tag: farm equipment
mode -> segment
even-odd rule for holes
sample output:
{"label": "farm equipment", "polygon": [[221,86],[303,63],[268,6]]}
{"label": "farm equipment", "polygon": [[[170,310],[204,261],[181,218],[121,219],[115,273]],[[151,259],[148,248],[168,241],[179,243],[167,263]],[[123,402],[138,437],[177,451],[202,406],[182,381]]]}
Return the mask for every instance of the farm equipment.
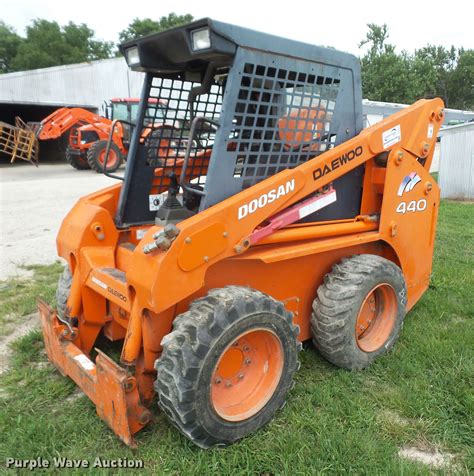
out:
{"label": "farm equipment", "polygon": [[[107,167],[107,172],[112,172],[118,169],[126,156],[130,135],[130,124],[134,123],[138,109],[139,99],[129,98],[113,98],[106,105],[106,118],[81,108],[61,108],[51,114],[42,121],[37,133],[40,140],[57,139],[67,133],[68,142],[65,153],[66,161],[78,170],[91,168],[98,172],[103,172],[105,151],[107,140],[110,134],[112,123],[114,119],[125,121],[115,127],[113,133],[113,140],[110,151]],[[157,120],[163,120],[166,108],[164,104],[155,99],[154,104],[159,106],[155,107],[157,113]]]}
{"label": "farm equipment", "polygon": [[19,118],[19,117],[15,117],[15,126],[8,124],[4,122],[0,122],[0,152],[8,156],[12,164],[16,159],[28,161],[36,165],[38,164],[38,141],[34,131],[30,128]]}
{"label": "farm equipment", "polygon": [[[122,183],[83,197],[64,219],[57,240],[58,252],[68,263],[59,282],[56,311],[41,301],[39,307],[47,355],[59,370],[74,380],[96,405],[98,414],[127,445],[136,446],[134,435],[152,419],[151,405],[155,396],[172,424],[201,448],[229,444],[264,426],[283,405],[292,385],[302,341],[312,340],[319,353],[334,365],[353,370],[364,368],[395,345],[405,315],[424,293],[429,285],[440,191],[429,173],[437,134],[444,116],[441,99],[421,100],[363,131],[359,61],[351,55],[205,19],[121,45],[130,68],[145,73],[141,101]],[[183,126],[157,129],[155,135],[142,138],[154,114],[149,99],[164,98]],[[97,347],[99,335],[120,345],[121,357],[114,360]]]}

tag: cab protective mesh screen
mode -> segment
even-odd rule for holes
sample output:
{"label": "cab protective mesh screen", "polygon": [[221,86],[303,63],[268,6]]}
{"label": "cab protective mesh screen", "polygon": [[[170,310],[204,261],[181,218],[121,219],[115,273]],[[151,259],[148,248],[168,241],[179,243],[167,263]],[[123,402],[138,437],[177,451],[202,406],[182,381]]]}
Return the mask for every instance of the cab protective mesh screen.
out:
{"label": "cab protective mesh screen", "polygon": [[293,168],[335,145],[336,135],[331,133],[331,124],[339,88],[340,80],[333,77],[298,72],[272,66],[246,63],[242,72],[237,102],[235,110],[234,125],[227,144],[227,151],[236,151],[236,159],[234,176],[243,178],[243,188],[248,187],[287,168]]}
{"label": "cab protective mesh screen", "polygon": [[[151,193],[161,193],[167,188],[171,176],[175,175],[179,179],[186,150],[190,139],[189,134],[193,117],[200,116],[217,121],[220,114],[222,102],[222,87],[217,84],[212,84],[208,93],[193,95],[192,90],[201,84],[177,79],[169,79],[154,77],[150,92],[150,99],[156,99],[157,103],[153,104],[149,102],[142,126],[142,140],[147,150],[147,165],[155,169]],[[216,128],[207,123],[201,123],[195,133],[191,143],[191,151],[186,172],[186,180],[198,188],[202,189],[205,183],[208,164],[215,138]],[[163,104],[167,107],[164,120],[158,106]]]}

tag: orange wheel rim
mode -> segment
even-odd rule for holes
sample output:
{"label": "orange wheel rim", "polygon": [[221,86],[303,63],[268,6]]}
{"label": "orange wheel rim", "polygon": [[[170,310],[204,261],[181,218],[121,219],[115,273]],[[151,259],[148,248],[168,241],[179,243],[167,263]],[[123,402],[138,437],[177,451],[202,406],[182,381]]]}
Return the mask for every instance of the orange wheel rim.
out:
{"label": "orange wheel rim", "polygon": [[[110,149],[107,162],[107,168],[112,167],[114,166],[117,160],[117,154],[111,149]],[[99,159],[100,164],[103,168],[105,161],[105,150],[104,150],[100,152]]]}
{"label": "orange wheel rim", "polygon": [[282,344],[278,337],[272,331],[265,329],[256,329],[239,335],[225,350],[214,369],[211,384],[211,402],[217,414],[222,418],[229,421],[242,421],[258,413],[271,398],[275,391],[282,375],[284,358]]}
{"label": "orange wheel rim", "polygon": [[385,344],[391,333],[396,322],[397,310],[397,301],[395,291],[391,285],[384,283],[376,286],[368,293],[361,306],[356,323],[356,337],[357,343],[360,349],[366,352],[372,352],[377,350]]}

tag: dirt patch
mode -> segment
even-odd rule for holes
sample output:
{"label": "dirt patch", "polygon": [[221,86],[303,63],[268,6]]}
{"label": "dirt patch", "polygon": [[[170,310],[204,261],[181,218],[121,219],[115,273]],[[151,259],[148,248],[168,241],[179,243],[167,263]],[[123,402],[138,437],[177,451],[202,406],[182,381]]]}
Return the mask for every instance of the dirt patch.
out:
{"label": "dirt patch", "polygon": [[403,427],[408,426],[412,423],[407,419],[403,417],[394,411],[388,410],[383,410],[380,416],[382,420],[387,421],[392,424]]}
{"label": "dirt patch", "polygon": [[399,452],[399,457],[423,464],[429,466],[433,468],[445,468],[450,467],[454,459],[454,455],[445,452],[441,452],[436,449],[431,451],[417,448],[415,447],[404,447]]}
{"label": "dirt patch", "polygon": [[72,404],[81,398],[85,396],[84,392],[80,388],[76,387],[73,392],[68,396],[62,399],[58,400],[58,405],[52,409],[52,413],[55,414],[63,413],[67,407],[68,410]]}
{"label": "dirt patch", "polygon": [[12,351],[10,347],[10,344],[17,339],[27,334],[32,330],[39,328],[40,324],[38,313],[36,312],[17,319],[12,332],[5,336],[0,336],[0,374],[6,372],[8,369]]}
{"label": "dirt patch", "polygon": [[73,392],[72,394],[71,394],[62,401],[70,403],[75,401],[84,396],[86,395],[84,393],[80,388],[76,387]]}

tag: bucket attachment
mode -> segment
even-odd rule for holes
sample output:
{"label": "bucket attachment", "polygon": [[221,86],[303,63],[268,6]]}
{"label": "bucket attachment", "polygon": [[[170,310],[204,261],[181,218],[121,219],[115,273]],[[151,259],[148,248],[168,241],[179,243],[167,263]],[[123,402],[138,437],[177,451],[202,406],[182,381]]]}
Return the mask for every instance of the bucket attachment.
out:
{"label": "bucket attachment", "polygon": [[43,301],[39,300],[38,307],[47,354],[50,361],[59,369],[62,374],[70,377],[94,403],[98,414],[119,437],[126,444],[131,447],[137,447],[133,435],[146,425],[151,420],[151,412],[141,404],[135,378],[124,369],[99,350],[95,363],[76,346],[67,327],[59,321],[55,311]]}

